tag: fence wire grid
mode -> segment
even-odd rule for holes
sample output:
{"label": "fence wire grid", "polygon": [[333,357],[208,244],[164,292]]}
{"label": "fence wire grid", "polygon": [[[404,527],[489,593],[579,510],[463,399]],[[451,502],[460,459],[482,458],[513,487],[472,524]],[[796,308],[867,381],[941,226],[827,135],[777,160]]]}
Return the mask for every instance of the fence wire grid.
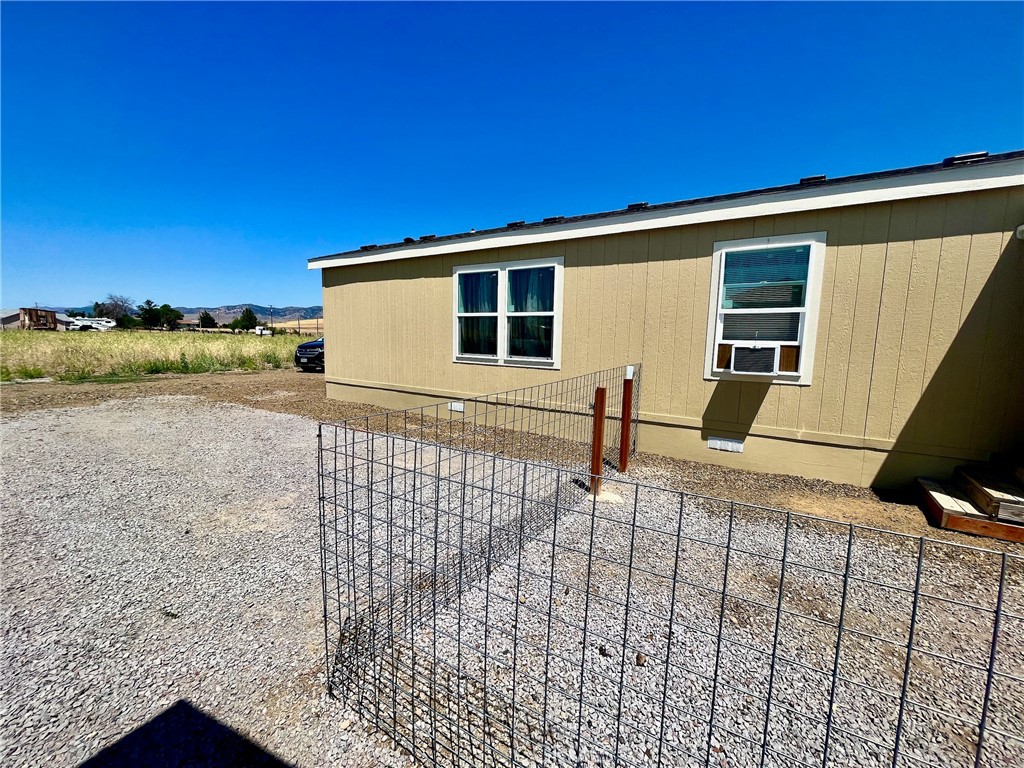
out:
{"label": "fence wire grid", "polygon": [[[932,766],[1024,766],[1024,557],[639,484],[609,470],[601,498],[588,495],[593,390],[604,385],[609,394],[608,464],[617,454],[623,367],[538,387],[466,401],[464,412],[448,411],[448,403],[321,426],[319,460],[325,641],[328,685],[422,764],[444,766]],[[638,413],[639,381],[635,384],[632,413]]]}

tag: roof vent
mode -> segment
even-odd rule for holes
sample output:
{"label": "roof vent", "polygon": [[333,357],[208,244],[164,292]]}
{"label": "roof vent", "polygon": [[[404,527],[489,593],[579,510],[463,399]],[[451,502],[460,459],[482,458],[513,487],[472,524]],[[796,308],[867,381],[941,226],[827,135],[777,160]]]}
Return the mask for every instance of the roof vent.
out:
{"label": "roof vent", "polygon": [[426,234],[428,235],[424,235],[419,238],[421,241],[425,241],[432,240],[436,238],[436,234]]}
{"label": "roof vent", "polygon": [[627,205],[627,210],[641,210],[647,208],[650,204],[647,202],[635,202]]}
{"label": "roof vent", "polygon": [[519,221],[515,221],[507,223],[506,228],[511,228],[509,229],[521,227],[525,225],[524,219]]}
{"label": "roof vent", "polygon": [[819,175],[815,175],[801,178],[798,183],[802,185],[822,182],[826,180],[826,175],[823,174]]}
{"label": "roof vent", "polygon": [[368,245],[364,245],[360,246],[360,250],[364,251],[373,250],[379,247],[375,244],[366,244]]}
{"label": "roof vent", "polygon": [[565,217],[563,216],[553,216],[551,217],[547,217],[542,220],[542,223],[555,223],[559,222],[564,221]]}
{"label": "roof vent", "polygon": [[403,241],[404,243],[409,244],[414,243],[415,239],[411,237],[405,237]]}
{"label": "roof vent", "polygon": [[966,153],[945,158],[942,162],[943,166],[947,167],[969,163],[987,158],[989,154],[986,150],[980,152]]}

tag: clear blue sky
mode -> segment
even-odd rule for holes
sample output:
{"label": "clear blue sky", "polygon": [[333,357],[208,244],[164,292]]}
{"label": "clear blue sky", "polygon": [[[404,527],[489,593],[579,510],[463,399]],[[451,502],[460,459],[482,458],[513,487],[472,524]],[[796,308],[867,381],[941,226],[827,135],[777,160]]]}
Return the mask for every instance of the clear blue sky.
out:
{"label": "clear blue sky", "polygon": [[1024,7],[1019,3],[985,4],[427,4],[4,3],[2,14],[2,305],[82,305],[113,292],[177,305],[320,304],[319,273],[306,271],[307,258],[378,242],[617,208],[634,201],[662,202],[791,182],[810,174],[842,175],[937,161],[947,155],[976,150],[1002,151],[1024,147]]}

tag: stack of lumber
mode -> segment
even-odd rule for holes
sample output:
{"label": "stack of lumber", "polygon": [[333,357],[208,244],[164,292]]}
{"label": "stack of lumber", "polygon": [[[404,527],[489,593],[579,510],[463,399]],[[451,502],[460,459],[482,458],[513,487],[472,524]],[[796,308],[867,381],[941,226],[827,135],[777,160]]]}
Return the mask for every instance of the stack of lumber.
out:
{"label": "stack of lumber", "polygon": [[1024,458],[1003,458],[984,465],[966,465],[958,468],[952,481],[945,482],[927,478],[918,478],[924,497],[924,509],[931,523],[938,527],[1018,542],[1024,542]]}

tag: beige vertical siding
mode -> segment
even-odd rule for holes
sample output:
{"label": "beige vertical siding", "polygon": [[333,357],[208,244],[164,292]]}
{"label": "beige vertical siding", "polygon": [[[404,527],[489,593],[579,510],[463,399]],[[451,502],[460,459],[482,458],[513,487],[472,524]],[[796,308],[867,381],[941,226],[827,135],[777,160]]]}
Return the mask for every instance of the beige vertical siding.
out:
{"label": "beige vertical siding", "polygon": [[[1024,196],[1015,188],[591,238],[570,241],[328,269],[323,274],[329,380],[345,386],[344,397],[360,391],[371,401],[377,389],[439,395],[498,391],[561,378],[637,360],[643,361],[642,418],[659,426],[657,449],[706,460],[721,459],[697,439],[706,431],[752,436],[751,456],[727,459],[749,467],[772,464],[786,470],[786,440],[820,446],[820,467],[813,461],[814,449],[801,448],[800,472],[864,483],[902,481],[931,458],[948,464],[1012,447],[1024,440],[1024,254],[1012,231],[1024,221]],[[828,232],[812,385],[805,386],[703,381],[713,245],[716,241],[816,231]],[[531,259],[564,256],[565,272],[561,371],[516,369],[452,363],[452,268],[457,265]]]}

